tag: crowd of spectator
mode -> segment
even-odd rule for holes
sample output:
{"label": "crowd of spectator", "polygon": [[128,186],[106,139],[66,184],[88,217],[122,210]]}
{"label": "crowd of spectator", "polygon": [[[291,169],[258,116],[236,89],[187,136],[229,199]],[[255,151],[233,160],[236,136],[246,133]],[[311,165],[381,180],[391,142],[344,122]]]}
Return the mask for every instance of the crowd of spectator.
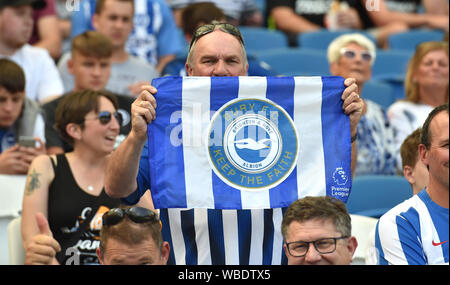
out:
{"label": "crowd of spectator", "polygon": [[[364,97],[362,115],[357,127],[356,140],[357,156],[353,175],[403,175],[411,185],[414,195],[419,194],[432,181],[434,192],[420,195],[420,199],[433,202],[434,194],[442,190],[442,175],[426,153],[433,155],[432,142],[420,152],[420,129],[433,109],[449,103],[449,51],[448,47],[449,3],[445,0],[374,0],[335,1],[327,0],[207,1],[183,0],[93,0],[69,1],[63,0],[0,0],[0,174],[27,175],[23,207],[22,234],[29,264],[66,264],[67,249],[88,239],[91,244],[84,249],[81,263],[113,263],[112,241],[100,240],[101,225],[94,222],[111,208],[119,207],[120,200],[108,197],[105,191],[105,172],[109,154],[118,147],[131,131],[133,122],[132,105],[152,79],[163,76],[195,75],[189,64],[188,47],[198,27],[214,22],[229,23],[236,26],[281,31],[292,49],[302,49],[297,35],[325,30],[342,30],[348,32],[334,39],[323,53],[328,57],[330,75],[354,78],[358,87],[357,94],[362,95],[367,82],[372,81],[372,69],[379,51],[390,52],[389,38],[393,35],[419,29],[443,31],[442,40],[425,42],[410,48],[414,50],[404,77],[404,95],[386,109]],[[291,220],[282,226],[286,243],[284,249],[290,264],[303,264],[315,248],[319,254],[332,248],[338,262],[349,264],[358,243],[351,234],[345,205],[334,201],[306,200],[294,205],[288,212]],[[151,261],[140,262],[132,256],[130,263],[152,263],[167,264],[171,247],[149,228],[153,243],[149,255],[158,252]],[[282,76],[280,72],[258,59],[257,54],[246,53],[248,67],[243,74],[250,76]],[[299,233],[299,229],[317,224],[329,226],[327,238],[337,231],[343,236],[326,239],[319,234],[313,237]],[[122,218],[128,215],[127,223],[146,223],[146,219],[136,222],[133,215],[122,209]],[[305,205],[310,207],[315,216],[298,218]],[[387,263],[403,263],[400,254],[391,260],[388,254],[381,257]],[[447,201],[436,200],[439,206],[447,209],[446,218],[448,242],[448,191]],[[119,237],[117,247],[131,246],[130,238]],[[118,231],[110,230],[119,220],[106,225],[105,234],[110,237]],[[145,194],[138,205],[152,209],[150,200]],[[427,263],[428,260],[409,258],[414,254],[406,253],[409,263]],[[389,238],[377,228],[377,241]],[[399,211],[400,207],[383,219],[384,223]],[[334,216],[344,219],[342,231]],[[68,192],[61,193],[62,184],[70,186]],[[321,216],[320,207],[328,208],[329,213]],[[448,190],[448,134],[447,130],[447,185]],[[446,260],[448,265],[448,243],[445,244]],[[140,211],[147,218],[152,213]],[[377,244],[377,248],[386,250],[383,245]],[[440,122],[446,120],[435,114]],[[48,246],[43,255],[43,244]],[[289,222],[298,228],[291,229]]]}

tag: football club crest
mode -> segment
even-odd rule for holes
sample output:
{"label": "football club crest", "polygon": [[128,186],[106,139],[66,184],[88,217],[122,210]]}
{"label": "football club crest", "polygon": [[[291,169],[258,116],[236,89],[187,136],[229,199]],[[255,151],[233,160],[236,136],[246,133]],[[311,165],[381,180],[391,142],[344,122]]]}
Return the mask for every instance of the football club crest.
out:
{"label": "football club crest", "polygon": [[230,186],[240,190],[255,191],[266,190],[274,187],[283,182],[296,166],[299,151],[298,135],[293,122],[288,113],[282,108],[270,100],[257,98],[238,99],[229,102],[220,108],[212,117],[208,133],[207,149],[209,161],[214,172],[221,180]]}

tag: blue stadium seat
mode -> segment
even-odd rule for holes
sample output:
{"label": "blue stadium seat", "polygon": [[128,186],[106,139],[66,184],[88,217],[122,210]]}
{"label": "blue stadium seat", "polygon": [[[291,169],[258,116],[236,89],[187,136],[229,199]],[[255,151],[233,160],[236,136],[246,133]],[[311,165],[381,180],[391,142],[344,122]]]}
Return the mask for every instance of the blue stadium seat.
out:
{"label": "blue stadium seat", "polygon": [[377,50],[376,59],[373,67],[372,68],[372,80],[385,82],[389,84],[393,89],[394,94],[393,97],[394,101],[397,99],[401,99],[405,97],[404,92],[404,81],[409,62],[414,52],[413,51],[399,50]]}
{"label": "blue stadium seat", "polygon": [[256,27],[245,27],[239,27],[239,28],[243,36],[246,49],[247,53],[251,53],[257,51],[262,51],[271,49],[288,47],[288,42],[285,34],[277,30],[270,30],[266,28]]}
{"label": "blue stadium seat", "polygon": [[316,49],[327,50],[330,43],[336,38],[344,34],[353,33],[360,33],[367,37],[375,43],[376,41],[373,36],[367,33],[362,33],[357,30],[345,30],[331,31],[324,29],[318,31],[298,34],[297,39],[300,47],[303,48]]}
{"label": "blue stadium seat", "polygon": [[393,97],[394,101],[401,99],[405,99],[406,97],[405,95],[404,80],[397,80],[399,81],[392,80],[394,81],[385,80],[384,82],[388,84],[392,87],[393,91]]}
{"label": "blue stadium seat", "polygon": [[413,53],[408,51],[377,50],[376,55],[376,59],[374,64],[372,68],[372,79],[377,80],[386,80],[403,81],[405,77],[410,58],[412,57]]}
{"label": "blue stadium seat", "polygon": [[350,214],[354,214],[378,218],[395,206],[412,196],[412,191],[411,187],[405,178],[401,176],[369,175],[365,175],[361,176],[356,176],[353,180],[351,192],[347,204],[347,208]]}
{"label": "blue stadium seat", "polygon": [[323,51],[319,51],[307,49],[295,48],[283,48],[279,49],[275,49],[256,53],[257,57],[262,61],[270,65],[274,71],[281,75],[288,76],[325,76],[330,75],[329,70],[329,66],[326,55]]}
{"label": "blue stadium seat", "polygon": [[417,45],[423,42],[430,41],[442,41],[445,32],[439,30],[417,29],[415,30],[411,30],[406,32],[394,34],[390,35],[388,39],[389,46],[391,50],[403,50],[414,51]]}
{"label": "blue stadium seat", "polygon": [[255,4],[261,12],[263,15],[264,17],[266,10],[266,0],[254,0]]}
{"label": "blue stadium seat", "polygon": [[364,84],[362,91],[362,98],[370,100],[378,104],[385,110],[395,101],[394,95],[394,91],[393,87],[389,84],[385,82],[370,80]]}

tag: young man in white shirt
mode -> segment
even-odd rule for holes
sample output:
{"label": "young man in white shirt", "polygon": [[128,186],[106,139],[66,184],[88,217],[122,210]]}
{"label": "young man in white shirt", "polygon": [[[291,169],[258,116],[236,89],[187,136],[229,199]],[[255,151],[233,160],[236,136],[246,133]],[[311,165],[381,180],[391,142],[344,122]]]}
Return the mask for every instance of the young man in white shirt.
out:
{"label": "young man in white shirt", "polygon": [[[154,66],[142,59],[130,54],[126,50],[126,43],[133,29],[133,25],[134,5],[133,0],[122,1],[114,0],[103,0],[97,2],[96,9],[92,22],[95,30],[108,38],[112,42],[111,72],[109,80],[105,88],[118,94],[128,95],[134,97],[138,95],[142,84],[149,84],[153,78],[159,77],[159,73]],[[68,92],[74,88],[74,76],[69,72],[67,64],[70,59],[70,53],[64,55],[58,64],[59,71],[63,80],[65,91]]]}
{"label": "young man in white shirt", "polygon": [[23,68],[26,78],[26,96],[31,99],[40,103],[46,102],[53,98],[60,96],[63,92],[63,85],[54,62],[46,50],[41,48],[30,46],[27,42],[31,36],[33,24],[32,13],[33,9],[38,9],[45,6],[42,1],[22,0],[12,0],[14,1],[0,0],[0,58],[8,58],[16,62]]}

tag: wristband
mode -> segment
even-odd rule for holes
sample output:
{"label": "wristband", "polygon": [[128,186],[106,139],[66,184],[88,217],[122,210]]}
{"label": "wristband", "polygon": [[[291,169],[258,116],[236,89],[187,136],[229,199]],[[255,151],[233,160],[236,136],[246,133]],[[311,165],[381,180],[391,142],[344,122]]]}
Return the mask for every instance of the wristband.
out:
{"label": "wristband", "polygon": [[356,133],[355,135],[351,137],[351,143],[355,142],[357,138],[357,137]]}

